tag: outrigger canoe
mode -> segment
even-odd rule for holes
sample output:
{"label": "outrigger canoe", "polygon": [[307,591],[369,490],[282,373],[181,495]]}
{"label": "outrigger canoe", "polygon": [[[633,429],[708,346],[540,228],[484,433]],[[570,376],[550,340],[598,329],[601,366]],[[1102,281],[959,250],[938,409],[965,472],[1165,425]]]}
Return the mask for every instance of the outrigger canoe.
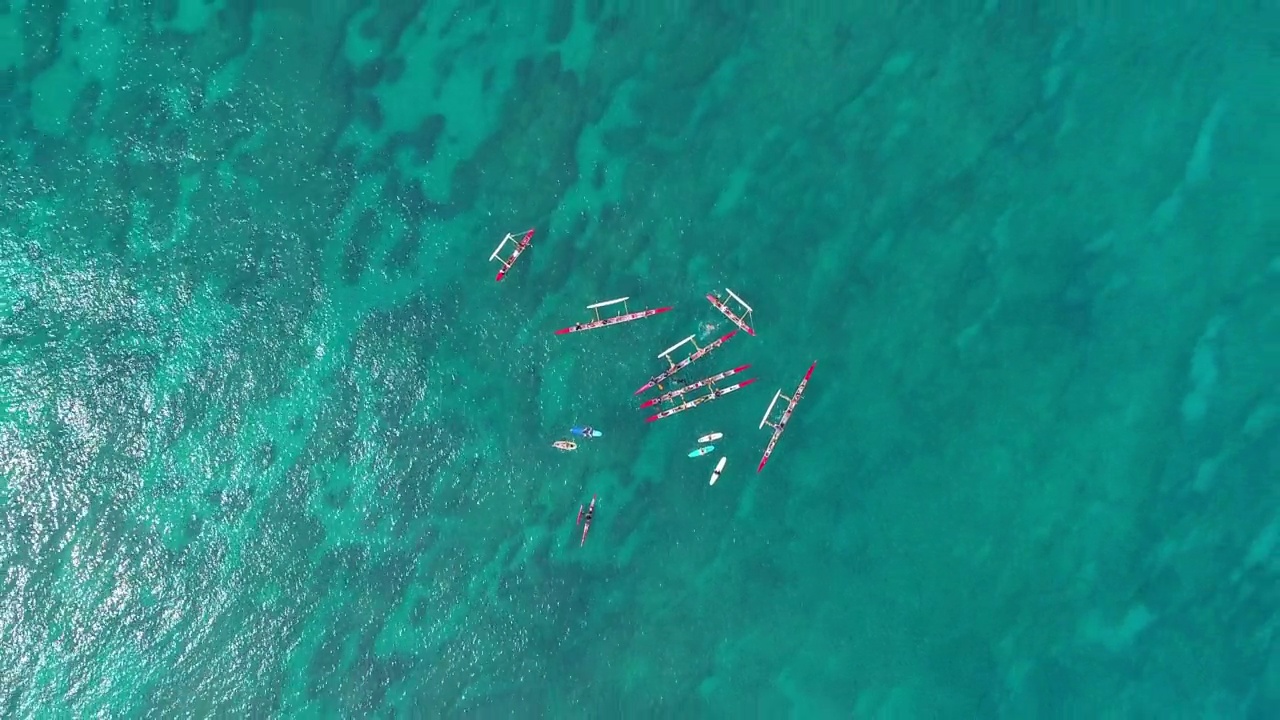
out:
{"label": "outrigger canoe", "polygon": [[[771,438],[767,445],[756,472],[761,472],[768,461],[803,395],[817,363],[816,359],[806,373],[794,392],[790,397],[783,395],[779,389],[766,410],[759,427],[761,430],[767,424],[773,429]],[[787,404],[785,410],[777,423],[770,422],[769,418],[779,398],[785,400]]]}
{"label": "outrigger canoe", "polygon": [[[639,395],[650,389],[662,383],[689,365],[710,353],[733,337],[738,331],[734,330],[703,348],[699,348],[691,335],[662,353],[658,357],[667,361],[668,369],[651,378],[648,382],[632,394]],[[695,351],[678,363],[671,361],[670,354],[687,342],[693,342]]]}
{"label": "outrigger canoe", "polygon": [[[560,335],[591,330],[654,316],[672,310],[670,306],[632,312],[628,311],[626,304],[629,297],[625,297],[588,305],[587,309],[593,310],[595,319],[591,321],[579,323],[556,331],[555,335]],[[602,318],[599,311],[600,308],[619,304],[623,304],[623,314]]]}
{"label": "outrigger canoe", "polygon": [[752,378],[721,389],[714,389],[708,395],[702,395],[678,405],[662,411],[646,419],[646,422],[652,422],[663,419],[711,401],[754,383],[757,378]]}
{"label": "outrigger canoe", "polygon": [[[490,261],[496,260],[503,266],[496,276],[496,281],[501,282],[519,257],[530,245],[535,229],[530,229],[517,241],[516,235],[508,233],[491,255]],[[514,244],[515,248],[506,260],[502,259],[499,254],[508,242]]]}
{"label": "outrigger canoe", "polygon": [[706,297],[713,306],[740,329],[754,337],[756,333],[751,324],[752,308],[730,289],[725,288],[729,296],[746,310],[740,314],[735,313],[731,308],[714,293],[709,293]]}
{"label": "outrigger canoe", "polygon": [[747,364],[702,380],[695,382],[667,392],[660,396],[647,400],[638,407],[642,409],[674,399],[696,389],[713,384],[749,368],[751,364]]}

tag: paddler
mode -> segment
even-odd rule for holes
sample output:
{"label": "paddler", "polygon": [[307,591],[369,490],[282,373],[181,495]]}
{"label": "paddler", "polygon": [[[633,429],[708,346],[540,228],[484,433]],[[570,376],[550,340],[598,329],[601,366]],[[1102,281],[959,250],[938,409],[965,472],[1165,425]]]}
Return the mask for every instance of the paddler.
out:
{"label": "paddler", "polygon": [[583,526],[583,531],[580,543],[580,547],[585,544],[585,540],[593,517],[594,510],[594,506],[596,502],[596,496],[594,496],[589,506],[585,508],[585,515],[583,506],[580,507],[577,524]]}

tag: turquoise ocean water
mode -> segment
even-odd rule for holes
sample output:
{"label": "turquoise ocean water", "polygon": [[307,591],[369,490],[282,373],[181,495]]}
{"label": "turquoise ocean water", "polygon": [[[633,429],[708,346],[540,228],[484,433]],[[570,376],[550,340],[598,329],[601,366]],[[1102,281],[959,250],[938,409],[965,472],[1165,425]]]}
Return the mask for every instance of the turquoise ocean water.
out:
{"label": "turquoise ocean water", "polygon": [[[1271,3],[821,3],[440,2],[313,0],[4,0],[0,15],[0,716],[17,717],[1277,718],[1280,712],[1280,11]],[[631,392],[661,367],[657,352],[691,333],[705,340],[732,328],[702,297],[728,286],[753,305],[758,338],[739,336],[689,370],[691,379],[750,362],[755,384],[710,404],[650,425]],[[820,364],[768,468],[754,472],[769,433],[756,427],[775,390],[790,392],[814,360]],[[585,305],[623,295],[632,309],[674,306],[655,318],[564,338],[552,331],[590,317]],[[504,234],[535,228],[534,246],[500,285],[487,258]],[[571,454],[550,448],[576,422],[606,432]],[[580,548],[576,512],[598,496],[590,539]],[[710,430],[726,434],[708,458],[685,457]],[[714,488],[706,481],[722,453],[729,465]]]}

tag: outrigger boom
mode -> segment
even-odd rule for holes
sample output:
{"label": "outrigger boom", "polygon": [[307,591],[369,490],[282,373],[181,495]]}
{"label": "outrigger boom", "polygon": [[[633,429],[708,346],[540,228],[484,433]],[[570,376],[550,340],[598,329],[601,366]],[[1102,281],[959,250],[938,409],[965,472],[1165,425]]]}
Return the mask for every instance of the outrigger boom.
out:
{"label": "outrigger boom", "polygon": [[669,354],[686,343],[693,341],[694,336],[690,336],[658,355],[659,358],[665,358],[670,368],[653,377],[632,395],[638,395],[661,383],[689,365],[705,356],[726,342],[736,334],[737,330],[734,330],[703,348],[698,348],[696,342],[692,343],[696,350],[686,358],[678,363],[672,362]]}
{"label": "outrigger boom", "polygon": [[[783,395],[779,389],[765,412],[759,427],[762,429],[765,425],[769,425],[774,430],[757,470],[758,474],[768,461],[787,425],[806,388],[808,382],[817,363],[815,360],[791,397]],[[779,399],[786,399],[787,407],[777,424],[769,422],[770,415]]]}
{"label": "outrigger boom", "polygon": [[726,288],[727,295],[746,310],[740,314],[735,313],[725,302],[720,300],[715,293],[709,293],[706,297],[713,306],[740,329],[754,337],[756,333],[750,325],[752,308],[730,289]]}
{"label": "outrigger boom", "polygon": [[[653,316],[671,310],[671,306],[632,312],[628,311],[626,304],[629,297],[624,297],[616,299],[588,305],[587,309],[594,310],[595,320],[584,323],[578,323],[573,326],[557,330],[555,334],[560,335],[600,328]],[[624,313],[613,317],[601,318],[599,308],[614,305],[619,303],[623,304]]]}
{"label": "outrigger boom", "polygon": [[[496,277],[496,281],[502,281],[505,276],[521,254],[529,247],[535,229],[530,229],[524,233],[523,237],[517,241],[516,235],[509,233],[505,236],[491,255],[489,261],[498,260],[502,266]],[[516,243],[516,247],[508,259],[504,260],[498,256],[508,242]]]}

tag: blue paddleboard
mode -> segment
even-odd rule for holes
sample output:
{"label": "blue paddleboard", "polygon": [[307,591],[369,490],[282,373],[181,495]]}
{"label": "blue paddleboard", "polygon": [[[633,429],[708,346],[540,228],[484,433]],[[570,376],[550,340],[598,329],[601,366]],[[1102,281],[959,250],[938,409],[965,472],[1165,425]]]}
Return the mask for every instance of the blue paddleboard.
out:
{"label": "blue paddleboard", "polygon": [[715,445],[706,445],[688,453],[688,457],[692,458],[706,455],[715,450]]}
{"label": "blue paddleboard", "polygon": [[[571,428],[571,433],[577,436],[585,437],[586,427],[575,426]],[[603,432],[593,429],[590,437],[595,438],[603,437]]]}

